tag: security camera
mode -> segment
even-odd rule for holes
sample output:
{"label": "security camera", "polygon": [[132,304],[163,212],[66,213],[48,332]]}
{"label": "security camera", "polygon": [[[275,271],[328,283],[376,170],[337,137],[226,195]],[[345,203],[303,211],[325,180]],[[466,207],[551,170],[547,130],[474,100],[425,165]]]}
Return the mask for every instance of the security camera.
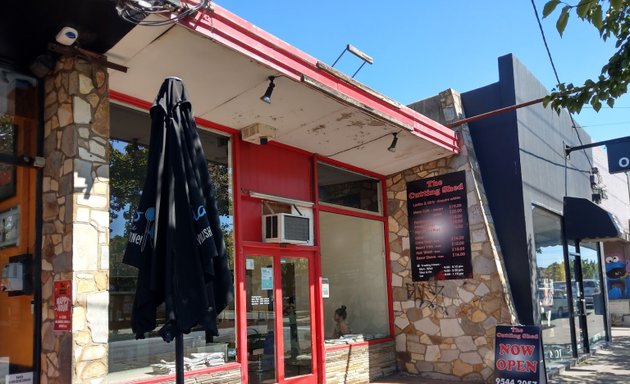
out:
{"label": "security camera", "polygon": [[74,44],[78,37],[78,33],[77,30],[71,27],[66,26],[60,30],[56,37],[56,41],[60,44],[67,46],[70,46]]}
{"label": "security camera", "polygon": [[263,145],[268,144],[268,137],[266,136],[261,136],[260,139],[260,144]]}

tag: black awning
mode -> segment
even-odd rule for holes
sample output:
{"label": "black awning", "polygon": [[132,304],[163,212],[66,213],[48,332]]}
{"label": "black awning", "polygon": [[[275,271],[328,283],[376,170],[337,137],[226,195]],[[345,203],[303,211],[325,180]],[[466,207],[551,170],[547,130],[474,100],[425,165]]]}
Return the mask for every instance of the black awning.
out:
{"label": "black awning", "polygon": [[568,240],[583,240],[587,239],[600,241],[622,239],[624,233],[619,221],[614,215],[587,199],[572,197],[564,197],[564,215],[565,235]]}

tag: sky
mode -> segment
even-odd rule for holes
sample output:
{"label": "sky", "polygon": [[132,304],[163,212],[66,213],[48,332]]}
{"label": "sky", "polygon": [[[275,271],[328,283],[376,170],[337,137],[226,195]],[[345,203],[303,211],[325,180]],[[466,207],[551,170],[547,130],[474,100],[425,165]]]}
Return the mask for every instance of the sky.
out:
{"label": "sky", "polygon": [[[349,43],[375,59],[373,65],[365,65],[355,77],[358,81],[395,100],[405,104],[433,96],[450,87],[463,93],[498,81],[498,57],[512,52],[541,82],[549,91],[557,84],[530,0],[393,0],[388,2],[368,0],[304,1],[272,0],[264,1],[242,0],[220,0],[215,3],[323,62],[332,65]],[[614,51],[614,41],[604,42],[593,27],[572,15],[562,38],[555,27],[558,12],[541,21],[560,80],[567,83],[582,84],[587,78],[596,78]],[[601,141],[630,135],[630,95],[618,99],[614,108],[603,107],[597,114],[592,108],[586,108],[578,115],[574,115],[575,120],[586,129],[594,141]],[[334,67],[351,76],[359,67],[361,60],[346,52]],[[546,0],[535,0],[540,18]]]}

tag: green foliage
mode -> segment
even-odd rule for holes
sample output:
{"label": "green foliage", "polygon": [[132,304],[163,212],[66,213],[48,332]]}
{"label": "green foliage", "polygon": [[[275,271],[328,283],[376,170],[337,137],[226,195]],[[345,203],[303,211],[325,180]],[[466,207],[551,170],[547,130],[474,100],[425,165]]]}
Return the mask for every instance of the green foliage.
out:
{"label": "green foliage", "polygon": [[594,80],[588,79],[581,85],[577,85],[561,83],[545,98],[544,105],[550,105],[558,111],[563,107],[572,112],[579,113],[584,105],[589,104],[598,112],[604,102],[612,108],[616,99],[626,93],[630,79],[630,0],[582,0],[572,5],[556,0],[550,0],[545,5],[543,11],[543,17],[547,17],[554,13],[559,4],[563,4],[556,22],[556,28],[562,37],[568,23],[570,16],[574,11],[578,18],[589,23],[598,30],[601,38],[605,41],[613,37],[616,41],[616,51],[610,58],[607,64],[603,65],[600,75]]}
{"label": "green foliage", "polygon": [[132,142],[126,144],[122,151],[115,148],[111,140],[108,147],[110,156],[110,221],[117,219],[121,212],[128,226],[131,212],[128,207],[136,207],[140,198],[145,179],[148,160],[148,148],[144,147]]}
{"label": "green foliage", "polygon": [[565,276],[564,262],[558,263],[556,262],[551,264],[545,268],[541,268],[539,271],[541,277],[551,279],[554,281],[565,281]]}
{"label": "green foliage", "polygon": [[[122,258],[127,242],[127,238],[131,223],[131,215],[139,203],[146,175],[148,162],[148,148],[132,142],[127,143],[116,141],[109,141],[108,148],[110,159],[110,223],[122,215],[125,221],[124,233],[110,238],[110,264],[112,280],[112,284],[116,284],[119,288],[128,283],[129,277],[134,277],[137,272],[135,268],[122,264]],[[231,183],[228,165],[216,163],[209,163],[208,168],[212,182],[216,189],[216,198],[219,215],[223,217],[232,215],[232,207],[230,199],[229,190]],[[221,224],[231,265],[233,265],[234,240],[233,226],[232,222],[223,222]],[[119,149],[124,144],[123,149]]]}
{"label": "green foliage", "polygon": [[599,268],[598,262],[595,260],[585,260],[583,259],[581,264],[583,277],[585,279],[593,279],[598,280],[599,278],[599,271],[598,266]]}

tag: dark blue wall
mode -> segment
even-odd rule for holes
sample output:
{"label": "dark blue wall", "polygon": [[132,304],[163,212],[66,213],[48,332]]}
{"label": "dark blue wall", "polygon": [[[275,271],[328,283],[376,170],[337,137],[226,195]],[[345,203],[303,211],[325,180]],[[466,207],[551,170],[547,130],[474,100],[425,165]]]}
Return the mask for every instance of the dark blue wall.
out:
{"label": "dark blue wall", "polygon": [[[523,199],[516,111],[498,114],[489,118],[468,123],[470,129],[493,219],[504,258],[510,286],[520,322],[533,325],[533,312],[531,290],[531,275],[522,271],[529,271]],[[500,82],[462,94],[462,99],[466,116],[470,117],[514,104],[515,93],[511,65],[500,65]]]}
{"label": "dark blue wall", "polygon": [[[535,284],[537,277],[532,210],[533,206],[538,206],[562,214],[562,200],[565,193],[570,196],[590,198],[589,174],[591,166],[588,158],[592,153],[582,151],[572,154],[565,167],[564,145],[579,146],[580,141],[569,115],[564,111],[558,114],[540,103],[469,123],[470,130],[481,170],[483,181],[503,255],[515,305],[521,324],[538,324],[537,289]],[[544,86],[537,80],[517,58],[510,54],[499,58],[499,82],[462,94],[464,109],[467,117],[540,98],[548,93]],[[579,137],[583,143],[591,142],[590,137],[578,126]]]}

